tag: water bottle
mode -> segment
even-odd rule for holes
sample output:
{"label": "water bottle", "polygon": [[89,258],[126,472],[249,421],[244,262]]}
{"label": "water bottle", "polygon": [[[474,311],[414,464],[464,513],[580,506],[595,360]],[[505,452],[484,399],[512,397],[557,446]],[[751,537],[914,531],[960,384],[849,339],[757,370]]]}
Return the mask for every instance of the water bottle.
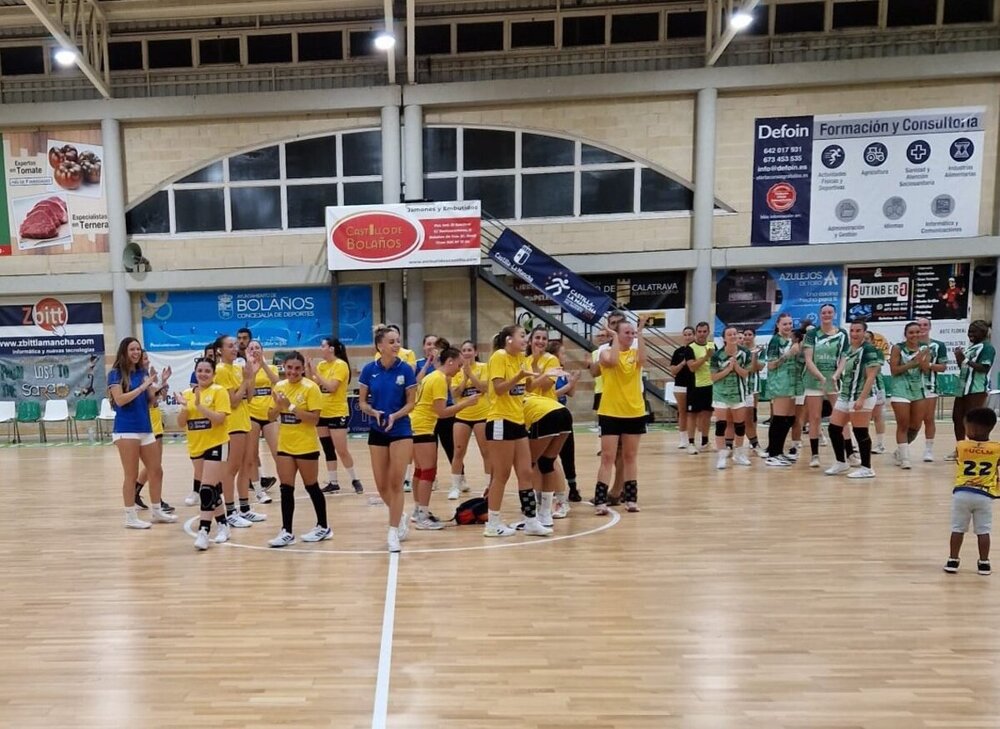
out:
{"label": "water bottle", "polygon": [[95,430],[93,426],[89,426],[87,433],[88,440],[92,445],[96,440],[96,434]]}

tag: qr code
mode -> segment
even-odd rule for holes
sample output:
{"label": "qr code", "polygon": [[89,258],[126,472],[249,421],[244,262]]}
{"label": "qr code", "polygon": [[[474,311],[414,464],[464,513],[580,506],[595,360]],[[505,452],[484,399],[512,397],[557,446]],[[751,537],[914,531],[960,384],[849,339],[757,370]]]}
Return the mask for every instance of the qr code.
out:
{"label": "qr code", "polygon": [[773,220],[769,222],[769,241],[789,241],[791,238],[791,233],[792,229],[790,220]]}

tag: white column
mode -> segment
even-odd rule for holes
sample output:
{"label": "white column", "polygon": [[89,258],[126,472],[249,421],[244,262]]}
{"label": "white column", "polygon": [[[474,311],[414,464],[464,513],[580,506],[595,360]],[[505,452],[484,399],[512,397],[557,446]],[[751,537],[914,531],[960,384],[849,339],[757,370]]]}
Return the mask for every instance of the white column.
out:
{"label": "white column", "polygon": [[418,105],[409,105],[404,108],[403,145],[403,157],[405,185],[405,200],[419,200],[423,198],[423,130],[422,107]]}
{"label": "white column", "polygon": [[422,269],[407,269],[406,274],[406,338],[407,346],[417,352],[421,351],[424,335],[424,275]]}
{"label": "white column", "polygon": [[[381,108],[381,138],[382,158],[383,204],[398,204],[400,200],[401,184],[400,119],[399,106],[386,106]],[[405,323],[403,319],[403,270],[388,270],[386,274],[385,301],[385,323],[394,323],[402,327]]]}
{"label": "white column", "polygon": [[[109,226],[109,267],[112,274],[112,291],[115,334],[117,341],[133,334],[133,323],[130,297],[125,285],[125,274],[123,262],[124,249],[127,242],[125,215],[124,171],[120,125],[117,119],[103,119],[102,123],[103,167]],[[116,345],[116,341],[106,345],[112,350]]]}
{"label": "white column", "polygon": [[[993,298],[992,315],[991,321],[992,327],[991,341],[997,351],[1000,352],[1000,285],[994,288]],[[1000,370],[1000,365],[995,365],[990,375],[991,378],[989,386],[991,390],[993,386],[997,382],[996,375]],[[1000,257],[995,261],[998,276],[1000,276]]]}
{"label": "white column", "polygon": [[694,194],[694,211],[692,231],[692,247],[697,253],[697,263],[691,279],[691,307],[689,319],[691,324],[700,321],[712,322],[712,293],[714,286],[711,257],[713,243],[714,213],[716,113],[717,89],[701,89],[697,94],[696,112]]}

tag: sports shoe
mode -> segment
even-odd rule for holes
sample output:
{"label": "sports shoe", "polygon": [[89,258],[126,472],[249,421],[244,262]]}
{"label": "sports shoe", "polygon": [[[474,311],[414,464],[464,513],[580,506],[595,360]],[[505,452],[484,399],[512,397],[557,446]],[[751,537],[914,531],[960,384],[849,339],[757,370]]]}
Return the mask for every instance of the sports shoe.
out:
{"label": "sports shoe", "polygon": [[352,482],[352,486],[354,490],[355,494],[359,494],[359,495],[364,493],[364,488],[362,482],[355,478]]}
{"label": "sports shoe", "polygon": [[125,519],[125,527],[135,529],[147,529],[151,528],[152,524],[143,520],[139,519],[135,512],[126,512]]}
{"label": "sports shoe", "polygon": [[727,452],[724,450],[718,452],[716,462],[716,468],[719,470],[723,470],[727,468]]}
{"label": "sports shoe", "polygon": [[608,515],[610,512],[609,506],[606,504],[595,505],[595,515],[600,516]]}
{"label": "sports shoe", "polygon": [[754,452],[757,456],[763,459],[769,457],[766,449],[762,447],[759,447],[754,450]]}
{"label": "sports shoe", "polygon": [[991,574],[991,565],[989,560],[977,560],[977,574],[986,576]]}
{"label": "sports shoe", "polygon": [[465,475],[461,475],[461,490],[464,494],[470,492],[470,487],[466,480]]}
{"label": "sports shoe", "polygon": [[925,450],[923,457],[923,462],[934,462],[934,456],[932,450]]}
{"label": "sports shoe", "polygon": [[398,534],[400,542],[406,541],[409,533],[409,516],[404,512],[398,526]]}
{"label": "sports shoe", "polygon": [[884,445],[876,444],[872,446],[871,452],[874,454],[878,454],[880,455],[885,453],[886,449]]}
{"label": "sports shoe", "polygon": [[687,454],[692,455],[698,455],[700,451],[698,449],[694,444],[688,444],[687,449]]}
{"label": "sports shoe", "polygon": [[252,526],[252,522],[242,517],[237,511],[234,511],[226,516],[227,525],[234,528],[248,528]]}
{"label": "sports shoe", "polygon": [[902,459],[898,447],[893,453],[894,465],[899,466],[901,465]]}
{"label": "sports shoe", "polygon": [[322,489],[322,493],[329,494],[340,494],[340,488],[339,484],[331,481]]}
{"label": "sports shoe", "polygon": [[562,519],[567,518],[571,510],[568,502],[564,501],[559,501],[554,504],[553,512],[552,515],[554,519]]}
{"label": "sports shoe", "polygon": [[825,475],[834,476],[843,474],[850,470],[850,467],[847,463],[836,461],[824,471]]}
{"label": "sports shoe", "polygon": [[241,511],[240,516],[247,521],[254,523],[266,521],[268,517],[264,514],[255,512],[251,510]]}
{"label": "sports shoe", "polygon": [[797,462],[799,458],[799,453],[797,448],[793,447],[789,449],[788,453],[783,456],[787,459],[792,462]]}
{"label": "sports shoe", "polygon": [[912,466],[911,465],[911,461],[907,458],[901,458],[899,465],[900,468],[906,470],[910,470]]}
{"label": "sports shoe", "polygon": [[861,467],[847,474],[847,478],[856,479],[867,479],[875,477],[875,472],[871,468]]}
{"label": "sports shoe", "polygon": [[406,479],[403,483],[403,489],[404,493],[412,493],[412,485],[410,480]]}
{"label": "sports shoe", "polygon": [[539,523],[544,527],[548,528],[552,528],[554,526],[553,515],[551,511],[547,511],[539,509],[537,518]]}
{"label": "sports shoe", "polygon": [[632,513],[639,513],[640,509],[636,502],[626,502],[626,511]]}
{"label": "sports shoe", "polygon": [[809,468],[820,468],[821,466],[820,459],[818,455],[810,457]]}
{"label": "sports shoe", "polygon": [[397,553],[401,552],[401,541],[398,534],[398,530],[390,527],[388,531],[387,540],[387,550],[391,553]]}
{"label": "sports shoe", "polygon": [[783,457],[779,456],[769,457],[765,459],[765,465],[772,467],[789,467],[792,465],[790,461]]}
{"label": "sports shoe", "polygon": [[854,453],[849,456],[847,462],[849,466],[856,467],[862,467],[862,462],[859,454]]}
{"label": "sports shoe", "polygon": [[302,542],[317,542],[329,539],[333,536],[333,530],[329,527],[322,527],[318,525],[301,536]]}
{"label": "sports shoe", "polygon": [[205,529],[199,529],[199,530],[194,543],[195,548],[201,551],[204,551],[208,549],[210,545],[209,534]]}
{"label": "sports shoe", "polygon": [[950,573],[957,573],[959,569],[960,563],[960,559],[956,558],[948,558],[944,567],[944,571]]}
{"label": "sports shoe", "polygon": [[263,475],[260,479],[260,485],[264,490],[268,490],[274,486],[277,481],[276,477],[263,477]]}
{"label": "sports shoe", "polygon": [[448,500],[456,500],[460,498],[460,489],[456,486],[452,486],[449,491],[447,496]]}
{"label": "sports shoe", "polygon": [[217,544],[221,544],[229,541],[231,534],[230,528],[228,524],[219,524],[214,542]]}
{"label": "sports shoe", "polygon": [[153,509],[151,512],[151,523],[162,523],[166,524],[171,523],[175,523],[179,520],[177,516],[165,512],[161,509]]}
{"label": "sports shoe", "polygon": [[161,511],[168,514],[172,514],[176,511],[175,507],[169,504],[164,500],[161,499],[160,505]]}
{"label": "sports shoe", "polygon": [[135,505],[137,509],[142,510],[148,510],[148,506],[143,500],[141,496],[141,492],[143,487],[142,485],[137,485],[135,489]]}
{"label": "sports shoe", "polygon": [[552,529],[543,525],[537,517],[533,517],[526,519],[523,531],[525,535],[534,536],[548,536],[554,533]]}
{"label": "sports shoe", "polygon": [[828,439],[825,433],[821,433],[820,444],[821,446],[825,447],[829,445]]}
{"label": "sports shoe", "polygon": [[582,496],[577,488],[569,487],[568,501],[572,503],[578,503],[582,502]]}
{"label": "sports shoe", "polygon": [[752,462],[746,454],[742,450],[733,454],[733,461],[734,465],[745,466],[751,466]]}
{"label": "sports shoe", "polygon": [[483,533],[483,537],[508,537],[513,536],[517,533],[515,529],[499,521],[498,523],[485,525]]}
{"label": "sports shoe", "polygon": [[957,462],[957,451],[953,451],[948,455],[943,459],[947,462]]}
{"label": "sports shoe", "polygon": [[261,504],[265,504],[272,503],[273,499],[269,495],[262,487],[256,487],[254,490],[257,501]]}
{"label": "sports shoe", "polygon": [[295,536],[284,529],[282,529],[278,536],[268,542],[268,545],[273,548],[281,548],[293,544],[295,540]]}
{"label": "sports shoe", "polygon": [[184,500],[184,504],[187,506],[195,506],[200,504],[200,494],[193,491],[187,495]]}
{"label": "sports shoe", "polygon": [[440,530],[444,528],[444,524],[435,516],[429,512],[423,512],[416,520],[414,526],[416,530]]}

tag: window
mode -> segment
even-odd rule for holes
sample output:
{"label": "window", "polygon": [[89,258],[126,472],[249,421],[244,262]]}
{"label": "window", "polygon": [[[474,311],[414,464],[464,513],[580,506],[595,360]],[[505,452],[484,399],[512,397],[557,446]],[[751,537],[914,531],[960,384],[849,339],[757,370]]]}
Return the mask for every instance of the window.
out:
{"label": "window", "polygon": [[238,38],[221,38],[214,39],[199,40],[199,57],[201,65],[232,64],[238,64],[240,60],[240,43]]}
{"label": "window", "polygon": [[948,24],[957,23],[987,23],[992,21],[992,0],[945,0],[944,13],[944,23]]}
{"label": "window", "polygon": [[812,32],[819,32],[823,31],[825,6],[823,2],[802,2],[804,3],[784,4],[775,6],[775,34]]}
{"label": "window", "polygon": [[539,21],[537,22],[511,22],[511,48],[534,47],[550,47],[555,45],[555,21]]}
{"label": "window", "polygon": [[626,158],[613,152],[585,144],[583,144],[581,151],[581,160],[585,164],[627,163],[631,161]]}
{"label": "window", "polygon": [[931,25],[936,24],[936,12],[937,0],[888,0],[887,17],[887,27]]}
{"label": "window", "polygon": [[424,171],[431,172],[452,171],[456,170],[456,129],[436,128],[424,128],[423,137]]}
{"label": "window", "polygon": [[643,212],[668,211],[680,211],[693,209],[693,191],[676,181],[651,169],[646,168],[641,170],[641,195],[640,208]]}
{"label": "window", "polygon": [[476,52],[499,51],[503,50],[503,22],[494,22],[492,23],[461,23],[457,25],[457,52],[461,53],[470,52]]}
{"label": "window", "polygon": [[223,165],[222,161],[218,161],[199,170],[185,177],[178,181],[179,184],[196,183],[217,183],[222,182],[224,178]]}
{"label": "window", "polygon": [[342,139],[343,149],[343,170],[345,176],[381,175],[381,133],[377,131],[368,132],[345,134]]}
{"label": "window", "polygon": [[522,218],[555,217],[565,217],[572,216],[574,211],[574,185],[573,172],[540,174],[525,174],[522,179]]}
{"label": "window", "polygon": [[376,182],[372,182],[344,183],[344,205],[352,205],[381,204],[383,201],[383,193],[381,180]]}
{"label": "window", "polygon": [[451,25],[446,25],[415,26],[415,54],[420,55],[451,54]]}
{"label": "window", "polygon": [[457,179],[453,178],[425,178],[424,183],[423,196],[425,199],[435,201],[452,201],[457,199]]}
{"label": "window", "polygon": [[323,185],[303,185],[289,186],[287,190],[288,200],[288,228],[304,228],[323,227],[325,223],[325,207],[339,205],[337,184],[325,184]]}
{"label": "window", "polygon": [[611,43],[654,42],[659,40],[660,15],[655,13],[635,13],[631,14],[612,15],[611,38]]}
{"label": "window", "polygon": [[879,0],[867,0],[863,2],[843,3],[836,3],[833,8],[833,28],[838,29],[860,27],[877,27],[879,15]]}
{"label": "window", "polygon": [[515,179],[514,175],[503,176],[466,177],[464,181],[464,192],[463,199],[470,200],[480,200],[484,210],[499,218],[513,218],[515,214]]}
{"label": "window", "polygon": [[286,177],[293,178],[335,177],[337,156],[336,145],[336,137],[321,137],[286,143],[285,147],[286,159]]}
{"label": "window", "polygon": [[522,136],[522,168],[572,165],[574,163],[575,143],[571,140],[524,132]]}
{"label": "window", "polygon": [[279,168],[279,150],[277,146],[273,146],[236,155],[229,158],[229,180],[234,181],[265,180],[278,179],[280,175]]}
{"label": "window", "polygon": [[147,42],[149,69],[177,68],[182,67],[191,67],[193,63],[192,58],[192,39],[177,39],[173,40],[152,40]]}
{"label": "window", "polygon": [[351,31],[349,34],[349,48],[351,57],[360,57],[376,55],[378,52],[374,45],[374,41],[379,32],[372,30],[366,31]]}
{"label": "window", "polygon": [[19,75],[40,74],[44,73],[45,69],[43,50],[43,46],[25,46],[21,47],[0,48],[0,71],[5,75]]}
{"label": "window", "polygon": [[280,187],[274,186],[270,187],[242,187],[230,189],[232,224],[232,230],[253,230],[282,229],[281,212]]}
{"label": "window", "polygon": [[292,59],[292,38],[290,34],[277,34],[275,35],[251,35],[247,37],[248,64],[290,63]]}
{"label": "window", "polygon": [[605,16],[577,16],[563,18],[562,33],[562,46],[568,47],[594,45],[603,45],[605,41]]}
{"label": "window", "polygon": [[581,207],[580,211],[582,215],[627,213],[632,213],[634,206],[634,170],[601,170],[599,171],[586,171],[581,173]]}
{"label": "window", "polygon": [[170,229],[169,208],[168,194],[166,190],[161,190],[137,205],[126,213],[126,225],[129,232],[144,234],[168,233]]}
{"label": "window", "polygon": [[143,68],[143,62],[142,45],[141,41],[135,41],[133,42],[119,42],[109,43],[108,49],[109,65],[111,71],[140,70]]}
{"label": "window", "polygon": [[331,60],[343,60],[343,34],[339,31],[330,31],[328,32],[304,32],[298,34],[298,58],[300,62]]}
{"label": "window", "polygon": [[699,11],[697,12],[673,12],[667,14],[667,39],[696,38],[704,38],[706,31],[707,13]]}
{"label": "window", "polygon": [[176,226],[176,232],[202,232],[225,231],[226,227],[225,212],[224,189],[209,189],[174,190]]}
{"label": "window", "polygon": [[515,134],[511,131],[505,131],[485,129],[470,129],[464,130],[464,143],[463,148],[465,170],[509,169],[515,167]]}

